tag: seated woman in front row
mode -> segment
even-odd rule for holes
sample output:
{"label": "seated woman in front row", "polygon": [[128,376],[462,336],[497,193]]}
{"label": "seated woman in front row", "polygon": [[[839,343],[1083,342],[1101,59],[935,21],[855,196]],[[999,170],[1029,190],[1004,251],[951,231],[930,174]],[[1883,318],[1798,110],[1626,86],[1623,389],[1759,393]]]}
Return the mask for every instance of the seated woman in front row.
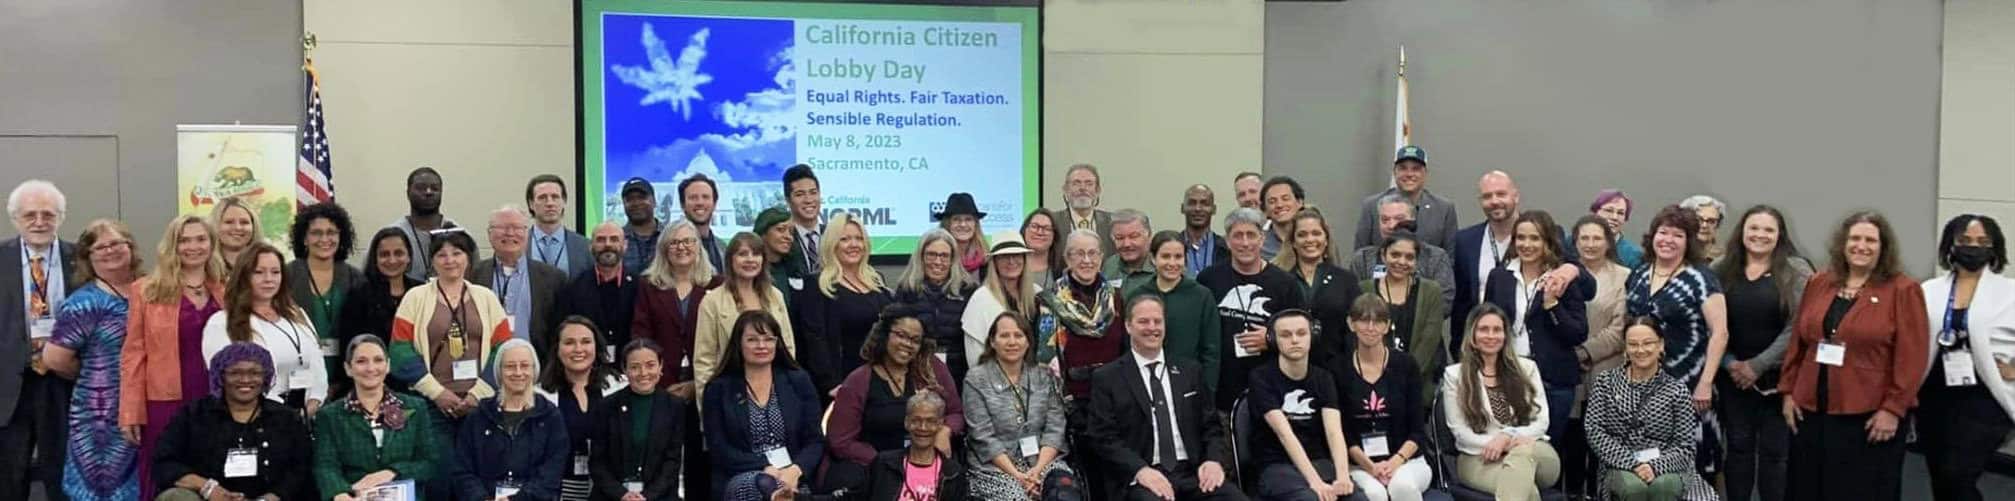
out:
{"label": "seated woman in front row", "polygon": [[566,424],[555,404],[534,394],[533,381],[539,372],[538,356],[530,342],[523,339],[511,339],[498,346],[491,368],[501,387],[496,397],[479,401],[462,424],[449,457],[442,460],[457,497],[464,500],[505,499],[520,501],[550,501],[559,499],[561,478],[570,458]]}
{"label": "seated woman in front row", "polygon": [[903,449],[880,452],[869,469],[868,501],[954,501],[966,499],[968,481],[961,461],[936,449],[934,439],[946,425],[946,402],[934,392],[918,392],[906,400],[905,426],[911,437],[909,445]]}
{"label": "seated woman in front row", "polygon": [[807,473],[816,469],[826,448],[820,429],[820,403],[812,380],[783,349],[780,323],[762,310],[743,312],[735,322],[721,358],[720,371],[707,385],[702,406],[708,447],[713,463],[711,490],[723,501],[767,501],[780,492],[796,492]]}
{"label": "seated woman in front row", "polygon": [[[1423,457],[1428,421],[1422,387],[1426,385],[1413,356],[1391,347],[1388,336],[1394,311],[1384,299],[1375,293],[1364,293],[1354,301],[1348,314],[1348,322],[1355,339],[1353,345],[1333,361],[1351,462],[1359,467],[1350,472],[1352,480],[1370,501],[1420,501],[1431,480],[1434,472]],[[1414,299],[1438,302],[1439,296],[1423,294]],[[1424,349],[1438,351],[1439,347],[1432,344],[1416,344]],[[1391,266],[1398,264],[1389,252],[1387,263]]]}
{"label": "seated woman in front row", "polygon": [[677,500],[681,461],[685,402],[658,388],[664,372],[662,348],[647,337],[629,341],[618,358],[629,381],[627,389],[598,403],[592,412],[591,468],[597,500],[619,501]]}
{"label": "seated woman in front row", "polygon": [[1445,369],[1441,390],[1447,426],[1452,430],[1460,455],[1455,476],[1463,485],[1491,494],[1498,500],[1529,501],[1539,499],[1539,487],[1556,484],[1561,474],[1561,461],[1545,435],[1549,423],[1547,401],[1541,395],[1543,384],[1535,362],[1513,354],[1508,344],[1508,317],[1504,311],[1486,301],[1472,310],[1467,319],[1470,335],[1465,335],[1459,363]]}
{"label": "seated woman in front row", "polygon": [[1603,465],[1602,490],[1615,499],[1631,501],[1716,500],[1712,487],[1694,469],[1696,419],[1689,387],[1660,369],[1664,354],[1664,340],[1653,317],[1637,317],[1624,329],[1627,365],[1600,372],[1594,379],[1587,405],[1587,433],[1590,446]]}
{"label": "seated woman in front row", "polygon": [[434,461],[439,433],[433,429],[434,421],[428,418],[425,401],[419,397],[391,391],[386,384],[389,371],[388,352],[384,340],[372,334],[360,334],[349,341],[345,350],[344,367],[352,381],[352,391],[321,409],[315,421],[314,481],[322,496],[336,501],[352,501],[385,484],[400,481],[429,481],[436,477]]}
{"label": "seated woman in front row", "polygon": [[182,408],[170,421],[153,454],[155,484],[168,487],[154,499],[165,501],[191,501],[225,499],[274,501],[308,496],[307,465],[311,445],[299,413],[279,402],[263,398],[274,383],[274,365],[267,349],[247,341],[225,345],[211,359],[210,395]]}
{"label": "seated woman in front row", "polygon": [[952,437],[963,435],[965,423],[964,411],[947,365],[932,355],[934,342],[926,335],[921,309],[905,304],[895,304],[883,309],[858,352],[863,364],[847,376],[838,388],[828,426],[829,461],[820,480],[820,493],[840,490],[859,491],[866,487],[868,468],[878,453],[905,449],[910,435],[904,425],[908,397],[920,391],[936,392],[946,403],[946,425],[932,442],[942,454],[951,455]]}
{"label": "seated woman in front row", "polygon": [[1023,316],[1004,310],[994,317],[978,360],[966,376],[963,399],[968,406],[965,416],[969,433],[966,443],[967,458],[975,467],[969,482],[973,498],[991,500],[1039,500],[1045,479],[1052,475],[1070,476],[1073,472],[1061,457],[1067,452],[1065,411],[1060,379],[1034,362],[1032,330]]}

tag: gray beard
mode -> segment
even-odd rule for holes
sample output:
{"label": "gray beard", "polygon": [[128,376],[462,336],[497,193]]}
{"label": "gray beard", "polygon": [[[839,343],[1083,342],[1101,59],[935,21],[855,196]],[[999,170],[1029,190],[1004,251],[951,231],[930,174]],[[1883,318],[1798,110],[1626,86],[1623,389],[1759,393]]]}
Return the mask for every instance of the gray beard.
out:
{"label": "gray beard", "polygon": [[1088,210],[1097,206],[1097,197],[1066,197],[1067,206],[1071,209],[1076,210]]}

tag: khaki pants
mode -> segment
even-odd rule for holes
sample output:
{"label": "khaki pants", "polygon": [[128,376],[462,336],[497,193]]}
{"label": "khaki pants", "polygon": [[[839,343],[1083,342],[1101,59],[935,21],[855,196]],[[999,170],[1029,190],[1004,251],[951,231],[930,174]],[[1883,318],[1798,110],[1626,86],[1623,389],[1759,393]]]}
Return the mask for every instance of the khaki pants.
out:
{"label": "khaki pants", "polygon": [[1561,464],[1557,452],[1546,441],[1536,441],[1530,445],[1514,447],[1497,463],[1485,463],[1481,457],[1466,454],[1459,457],[1457,463],[1457,478],[1466,486],[1492,494],[1497,500],[1514,501],[1530,501],[1539,499],[1539,487],[1552,485],[1558,481],[1561,473]]}
{"label": "khaki pants", "polygon": [[199,492],[183,488],[176,487],[164,490],[159,495],[155,497],[155,501],[205,501]]}

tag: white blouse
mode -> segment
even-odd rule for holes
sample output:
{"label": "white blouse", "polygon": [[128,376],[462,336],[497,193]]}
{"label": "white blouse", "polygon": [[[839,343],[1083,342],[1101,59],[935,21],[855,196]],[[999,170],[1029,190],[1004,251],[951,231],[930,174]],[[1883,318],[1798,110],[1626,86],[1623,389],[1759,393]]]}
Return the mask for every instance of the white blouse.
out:
{"label": "white blouse", "polygon": [[[276,323],[255,317],[249,322],[254,332],[254,342],[267,350],[271,355],[274,368],[273,383],[267,394],[268,399],[283,401],[285,394],[294,389],[306,389],[306,400],[328,401],[328,373],[316,330],[311,323],[298,323],[282,318]],[[227,311],[218,311],[207,320],[203,336],[203,359],[206,367],[215,355],[231,343],[226,331]],[[213,371],[220,368],[210,367]]]}
{"label": "white blouse", "polygon": [[[1546,435],[1549,425],[1548,403],[1544,395],[1539,393],[1542,379],[1534,362],[1526,357],[1513,357],[1519,369],[1531,383],[1532,397],[1537,405],[1532,409],[1535,419],[1523,426],[1510,426],[1496,419],[1487,396],[1483,395],[1486,424],[1484,432],[1478,434],[1465,423],[1458,397],[1457,383],[1462,377],[1461,364],[1453,364],[1445,368],[1440,390],[1445,423],[1452,431],[1459,451],[1466,455],[1481,455],[1483,449],[1498,434],[1502,433],[1517,437],[1527,437],[1550,441]],[[1484,385],[1479,374],[1476,388],[1482,392]]]}

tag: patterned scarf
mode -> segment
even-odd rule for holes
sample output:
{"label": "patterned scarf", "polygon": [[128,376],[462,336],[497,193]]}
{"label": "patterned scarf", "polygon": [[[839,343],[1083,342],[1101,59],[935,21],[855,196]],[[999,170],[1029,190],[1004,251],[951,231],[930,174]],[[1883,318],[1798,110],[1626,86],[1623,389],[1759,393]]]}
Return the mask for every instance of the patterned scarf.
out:
{"label": "patterned scarf", "polygon": [[[1067,272],[1063,277],[1058,278],[1052,288],[1039,294],[1038,298],[1050,311],[1060,324],[1074,334],[1085,338],[1100,339],[1106,334],[1105,329],[1114,318],[1113,298],[1117,291],[1116,287],[1104,286],[1105,282],[1103,276],[1093,281],[1097,291],[1089,302],[1083,300]],[[1062,346],[1060,331],[1058,332],[1057,346]]]}
{"label": "patterned scarf", "polygon": [[[396,398],[390,390],[385,390],[379,406],[379,411],[373,424],[381,426],[386,429],[395,431],[403,429],[407,423],[408,414],[404,409],[400,399]],[[354,390],[344,402],[346,410],[361,416],[368,416],[369,414],[358,399]]]}

